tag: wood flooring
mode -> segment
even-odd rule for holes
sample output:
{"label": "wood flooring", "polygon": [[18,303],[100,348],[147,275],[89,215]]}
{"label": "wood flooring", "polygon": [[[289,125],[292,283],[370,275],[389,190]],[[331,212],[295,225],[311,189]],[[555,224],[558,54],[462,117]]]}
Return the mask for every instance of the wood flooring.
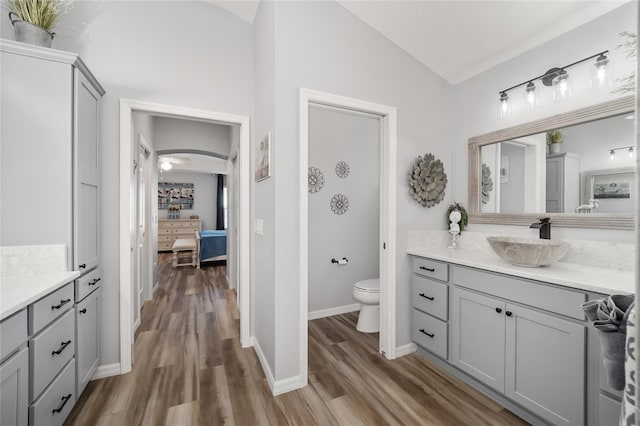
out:
{"label": "wood flooring", "polygon": [[225,266],[203,265],[201,270],[186,267],[172,269],[170,254],[160,254],[160,285],[152,300],[145,304],[141,314],[141,324],[135,335],[133,371],[125,375],[96,380],[90,383],[67,420],[66,425],[128,426],[147,425],[161,426],[216,425],[256,426],[265,425],[491,425],[526,425],[524,421],[452,376],[415,354],[390,361],[377,353],[378,335],[358,333],[355,329],[357,313],[309,321],[309,385],[302,389],[273,397],[253,348],[242,349],[239,342],[239,313],[236,307],[236,293],[227,287]]}

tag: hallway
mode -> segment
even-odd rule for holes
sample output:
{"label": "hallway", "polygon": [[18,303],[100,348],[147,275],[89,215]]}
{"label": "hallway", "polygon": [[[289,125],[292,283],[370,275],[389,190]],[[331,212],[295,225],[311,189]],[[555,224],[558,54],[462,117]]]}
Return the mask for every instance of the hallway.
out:
{"label": "hallway", "polygon": [[390,362],[377,353],[377,334],[362,334],[355,331],[357,312],[309,322],[309,387],[273,398],[253,348],[241,349],[239,341],[239,315],[234,291],[227,288],[225,266],[205,266],[200,270],[189,268],[172,269],[170,254],[160,254],[160,285],[153,299],[143,306],[141,324],[136,333],[133,371],[129,374],[92,381],[67,420],[67,425],[121,426],[126,425],[234,425],[243,426],[266,425],[374,425],[393,424],[418,425],[521,425],[526,423],[456,379],[435,369],[425,360],[414,354]]}

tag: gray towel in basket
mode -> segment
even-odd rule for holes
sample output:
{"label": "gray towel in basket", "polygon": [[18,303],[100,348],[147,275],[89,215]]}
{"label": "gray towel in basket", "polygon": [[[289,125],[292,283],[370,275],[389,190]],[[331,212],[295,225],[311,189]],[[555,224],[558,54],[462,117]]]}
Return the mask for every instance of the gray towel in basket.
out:
{"label": "gray towel in basket", "polygon": [[603,361],[609,384],[616,390],[622,390],[625,384],[624,365],[627,319],[634,301],[634,295],[613,294],[607,298],[585,302],[582,306],[586,316],[591,321],[599,336]]}

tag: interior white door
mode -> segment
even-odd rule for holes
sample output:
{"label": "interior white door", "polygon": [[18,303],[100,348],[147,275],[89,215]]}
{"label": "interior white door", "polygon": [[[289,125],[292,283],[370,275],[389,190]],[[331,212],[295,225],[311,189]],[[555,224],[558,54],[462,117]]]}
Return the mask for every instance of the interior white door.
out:
{"label": "interior white door", "polygon": [[237,290],[238,295],[237,300],[238,309],[240,299],[239,294],[240,290],[239,281],[239,276],[240,270],[239,266],[240,262],[239,237],[239,232],[238,227],[240,206],[239,205],[240,196],[239,173],[239,169],[237,160],[237,156],[233,161],[232,177],[233,185],[233,241],[234,239],[233,246],[234,250],[233,254],[233,285]]}
{"label": "interior white door", "polygon": [[135,297],[134,330],[140,325],[140,312],[144,299],[144,291],[147,275],[147,263],[146,230],[146,191],[145,170],[147,162],[146,160],[149,154],[144,147],[139,146],[138,155],[138,166],[136,170],[137,175],[136,224],[136,243],[137,251],[136,256],[137,260],[136,265],[136,281],[134,299]]}

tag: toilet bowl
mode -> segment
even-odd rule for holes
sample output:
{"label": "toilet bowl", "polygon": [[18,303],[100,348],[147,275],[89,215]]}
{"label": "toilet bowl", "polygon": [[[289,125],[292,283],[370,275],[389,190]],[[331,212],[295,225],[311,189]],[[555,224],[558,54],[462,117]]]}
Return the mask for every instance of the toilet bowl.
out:
{"label": "toilet bowl", "polygon": [[357,326],[358,331],[366,333],[379,332],[379,309],[380,295],[379,278],[358,281],[354,284],[353,293],[353,298],[361,304]]}

